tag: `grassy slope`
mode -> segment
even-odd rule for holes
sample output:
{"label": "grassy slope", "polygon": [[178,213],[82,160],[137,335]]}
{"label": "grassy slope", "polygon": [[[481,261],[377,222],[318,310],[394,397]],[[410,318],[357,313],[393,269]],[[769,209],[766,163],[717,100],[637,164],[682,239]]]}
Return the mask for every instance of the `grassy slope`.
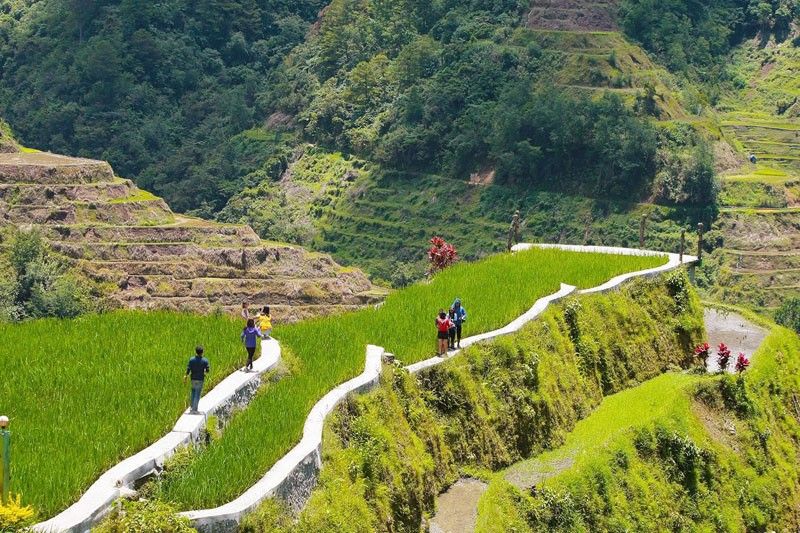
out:
{"label": "grassy slope", "polygon": [[[798,519],[793,510],[800,498],[800,479],[796,471],[797,437],[800,433],[800,421],[791,412],[791,403],[800,389],[797,370],[800,365],[800,340],[786,329],[775,328],[755,356],[753,367],[742,377],[706,377],[670,373],[606,399],[597,411],[576,426],[562,447],[520,464],[495,478],[480,503],[478,531],[557,531],[680,529],[729,531],[796,528]],[[544,474],[545,480],[537,483],[536,493],[521,493],[506,481],[526,474]],[[564,458],[572,458],[565,470],[553,470],[552,465],[564,464]],[[735,487],[748,487],[743,493]]]}
{"label": "grassy slope", "polygon": [[329,422],[324,444],[325,465],[320,483],[296,523],[283,523],[274,502],[267,502],[244,526],[244,531],[342,532],[371,531],[417,531],[425,514],[433,512],[434,497],[458,477],[458,471],[495,469],[562,443],[565,433],[600,403],[603,395],[629,387],[660,373],[669,366],[690,364],[689,349],[702,335],[702,310],[691,292],[674,291],[675,278],[672,274],[653,281],[640,280],[610,294],[580,297],[549,309],[542,317],[514,335],[468,349],[465,353],[416,377],[387,370],[379,390],[354,398],[339,408]]}
{"label": "grassy slope", "polygon": [[534,250],[519,254],[494,256],[480,263],[458,265],[436,276],[431,283],[421,283],[391,295],[380,308],[309,321],[276,329],[275,336],[299,359],[297,371],[293,375],[265,388],[248,409],[233,419],[221,439],[211,444],[188,468],[168,479],[163,492],[165,499],[178,502],[185,508],[199,508],[221,504],[234,498],[261,477],[266,470],[298,440],[306,414],[318,399],[336,385],[357,374],[363,369],[365,347],[368,343],[382,345],[405,363],[418,361],[433,354],[435,334],[433,320],[436,311],[460,295],[469,314],[466,335],[497,329],[529,308],[537,298],[557,291],[560,281],[582,287],[594,286],[620,272],[642,269],[660,263],[661,259],[569,253],[554,251]]}
{"label": "grassy slope", "polygon": [[166,313],[119,312],[70,320],[39,320],[16,325],[0,325],[0,411],[11,418],[14,443],[12,490],[22,494],[26,503],[31,503],[44,518],[67,506],[107,468],[163,436],[188,405],[188,391],[181,381],[186,362],[197,344],[204,344],[212,364],[209,386],[218,382],[243,360],[238,334],[239,323],[226,317],[204,317]]}

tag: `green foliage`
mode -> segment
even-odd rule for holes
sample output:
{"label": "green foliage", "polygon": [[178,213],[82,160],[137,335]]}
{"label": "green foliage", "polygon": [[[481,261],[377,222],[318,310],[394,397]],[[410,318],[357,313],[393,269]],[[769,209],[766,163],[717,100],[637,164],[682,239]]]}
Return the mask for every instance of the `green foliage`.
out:
{"label": "green foliage", "polygon": [[239,322],[229,317],[203,317],[163,312],[116,312],[100,315],[88,315],[68,320],[43,319],[14,324],[0,324],[0,374],[6,377],[0,382],[0,412],[11,417],[14,443],[12,486],[46,518],[71,503],[105,470],[163,436],[187,407],[189,392],[180,380],[196,344],[204,344],[212,365],[212,371],[206,384],[206,391],[243,363],[243,353],[239,336]]}
{"label": "green foliage", "polygon": [[5,505],[0,502],[0,531],[7,532],[24,531],[26,527],[32,525],[35,517],[35,511],[30,505],[23,505],[21,495],[17,494],[16,496],[12,494]]}
{"label": "green foliage", "polygon": [[[323,450],[325,464],[319,484],[296,524],[284,523],[276,527],[274,504],[268,503],[262,512],[268,519],[252,518],[248,531],[338,531],[419,531],[424,515],[432,512],[436,495],[456,479],[460,470],[495,469],[561,443],[565,433],[602,400],[603,382],[612,383],[611,393],[654,375],[670,364],[686,364],[688,345],[675,325],[683,319],[702,324],[699,304],[676,315],[668,288],[660,281],[634,283],[619,293],[579,298],[580,306],[572,303],[554,309],[513,336],[468,349],[457,358],[414,377],[400,370],[387,370],[377,391],[347,400],[328,424]],[[581,361],[571,337],[567,314],[582,323],[581,339],[607,362],[598,373]],[[360,520],[343,520],[352,517],[358,508]],[[658,337],[657,345],[646,341]],[[700,339],[702,330],[692,333]]]}
{"label": "green foliage", "polygon": [[493,330],[506,324],[523,313],[540,297],[558,290],[560,282],[581,286],[594,286],[621,272],[651,267],[663,262],[663,258],[585,254],[546,250],[532,250],[524,253],[497,255],[475,264],[460,263],[435,276],[430,283],[421,283],[391,294],[381,307],[276,328],[273,336],[300,359],[299,370],[294,374],[266,387],[253,401],[250,407],[232,418],[221,439],[211,443],[187,471],[166,480],[163,497],[187,508],[199,508],[228,501],[249,487],[297,441],[308,412],[315,402],[335,386],[360,373],[363,368],[366,344],[382,345],[406,364],[434,355],[435,342],[434,314],[459,296],[470,313],[468,334]]}
{"label": "green foliage", "polygon": [[653,191],[658,202],[669,204],[688,204],[706,206],[712,211],[716,209],[719,186],[715,174],[713,152],[708,141],[687,123],[659,129],[658,169],[653,186]]}
{"label": "green foliage", "polygon": [[235,136],[268,116],[256,93],[265,86],[270,72],[283,60],[288,51],[303,40],[309,26],[325,3],[320,0],[289,2],[282,0],[204,0],[192,3],[175,0],[146,4],[128,0],[89,2],[85,0],[52,0],[34,3],[4,0],[0,5],[0,55],[5,59],[0,74],[0,108],[4,117],[18,128],[19,137],[27,144],[54,151],[109,160],[119,173],[162,195],[178,210],[203,207],[210,213],[222,207],[228,196],[242,189],[240,164],[233,156],[240,142]]}
{"label": "green foliage", "polygon": [[197,531],[191,527],[188,519],[177,515],[176,510],[169,504],[157,501],[120,501],[110,515],[97,527],[92,530],[98,533],[191,533]]}
{"label": "green foliage", "polygon": [[[605,400],[599,410],[577,425],[563,447],[515,466],[495,478],[480,503],[478,532],[501,531],[506,524],[517,524],[517,531],[695,530],[737,531],[744,530],[793,530],[797,528],[796,506],[800,495],[796,469],[798,420],[794,415],[800,384],[796,371],[800,365],[800,342],[786,330],[774,328],[754,357],[754,367],[743,375],[719,377],[668,374]],[[564,455],[577,457],[571,464],[548,476],[526,493],[510,485],[511,475],[526,471],[541,472],[541,467]],[[751,407],[746,413],[729,403],[726,392],[734,382],[747,392]]]}
{"label": "green foliage", "polygon": [[49,245],[38,230],[8,229],[4,239],[6,247],[0,254],[0,270],[7,273],[0,282],[0,319],[7,321],[14,321],[30,318],[52,317],[59,318],[73,318],[91,309],[90,294],[91,287],[88,282],[68,267],[64,261],[50,250]]}
{"label": "green foliage", "polygon": [[776,321],[780,324],[795,331],[795,332],[800,333],[800,298],[790,298],[784,302],[778,310],[775,317]]}

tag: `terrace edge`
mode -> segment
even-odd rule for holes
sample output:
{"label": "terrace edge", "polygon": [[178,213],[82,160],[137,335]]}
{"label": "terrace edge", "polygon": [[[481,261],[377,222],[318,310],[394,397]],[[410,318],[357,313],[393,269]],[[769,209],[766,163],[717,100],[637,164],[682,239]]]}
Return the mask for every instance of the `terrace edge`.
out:
{"label": "terrace edge", "polygon": [[[368,345],[365,368],[361,375],[336,387],[315,404],[306,420],[301,441],[285,455],[258,481],[237,498],[216,508],[188,511],[179,514],[191,520],[192,526],[202,533],[218,533],[234,530],[244,516],[256,509],[266,498],[277,496],[284,500],[293,508],[299,510],[305,505],[316,483],[322,464],[321,454],[323,429],[326,416],[349,394],[365,391],[377,384],[381,370],[381,359],[386,350],[382,347]],[[654,268],[619,275],[596,287],[579,291],[573,286],[562,283],[559,291],[537,300],[529,310],[503,328],[466,338],[461,342],[465,348],[474,344],[516,332],[543,313],[551,303],[564,298],[572,293],[581,294],[601,293],[616,290],[626,281],[639,277],[652,277],[685,265],[692,267],[698,261],[697,257],[656,251],[614,247],[524,243],[513,246],[512,251],[517,252],[533,248],[554,249],[584,253],[603,253],[613,255],[665,256],[669,259],[665,264]],[[462,350],[454,350],[446,357],[436,356],[405,367],[412,374],[442,363],[456,356]]]}

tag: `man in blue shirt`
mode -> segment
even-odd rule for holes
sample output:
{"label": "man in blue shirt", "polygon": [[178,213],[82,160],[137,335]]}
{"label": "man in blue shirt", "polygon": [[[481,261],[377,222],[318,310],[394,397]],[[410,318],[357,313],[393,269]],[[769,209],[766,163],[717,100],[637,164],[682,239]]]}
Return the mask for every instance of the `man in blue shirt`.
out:
{"label": "man in blue shirt", "polygon": [[205,375],[210,371],[210,363],[203,355],[205,349],[201,346],[196,346],[196,355],[189,360],[184,378],[184,384],[189,376],[191,379],[191,414],[198,414],[198,408],[200,399],[202,392]]}
{"label": "man in blue shirt", "polygon": [[463,306],[460,298],[456,298],[453,303],[452,308],[455,312],[455,319],[457,343],[457,348],[460,348],[460,343],[462,336],[462,324],[466,321],[467,317],[467,312]]}

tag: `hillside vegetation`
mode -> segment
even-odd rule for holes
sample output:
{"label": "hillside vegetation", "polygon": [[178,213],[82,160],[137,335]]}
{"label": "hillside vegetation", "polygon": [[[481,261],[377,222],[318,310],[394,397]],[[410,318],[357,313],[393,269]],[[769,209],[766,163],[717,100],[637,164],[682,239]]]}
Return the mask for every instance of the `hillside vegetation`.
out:
{"label": "hillside vegetation", "polygon": [[702,311],[682,272],[676,272],[653,281],[636,281],[617,293],[572,299],[551,309],[515,335],[472,347],[457,357],[414,377],[395,369],[386,369],[379,389],[370,394],[353,398],[341,406],[328,424],[323,450],[325,463],[320,483],[296,523],[286,519],[274,501],[269,501],[243,524],[244,531],[310,531],[327,532],[418,531],[432,512],[435,497],[463,472],[494,470],[562,443],[577,421],[589,415],[605,396],[634,385],[672,367],[691,365],[690,346],[703,336]]}
{"label": "hillside vegetation", "polygon": [[167,501],[178,502],[185,510],[220,505],[237,497],[266,473],[268,469],[298,441],[306,416],[316,402],[332,388],[363,372],[366,344],[382,346],[406,364],[419,361],[434,355],[435,329],[432,324],[437,310],[450,305],[454,298],[460,297],[469,312],[468,335],[494,330],[507,324],[529,309],[538,298],[556,292],[561,282],[583,287],[595,286],[622,272],[634,271],[663,264],[665,258],[576,253],[538,249],[514,254],[496,255],[478,263],[457,265],[440,273],[429,283],[420,283],[390,295],[381,307],[276,328],[274,335],[297,362],[293,374],[264,388],[247,409],[233,418],[220,438],[199,453],[191,463],[167,476],[160,488],[160,494]]}

